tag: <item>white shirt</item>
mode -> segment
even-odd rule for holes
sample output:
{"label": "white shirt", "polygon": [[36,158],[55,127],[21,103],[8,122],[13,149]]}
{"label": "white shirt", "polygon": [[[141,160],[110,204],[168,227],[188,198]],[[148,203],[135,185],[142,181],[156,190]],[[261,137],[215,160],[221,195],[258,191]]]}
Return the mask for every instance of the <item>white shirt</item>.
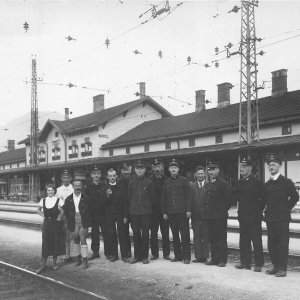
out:
{"label": "white shirt", "polygon": [[73,186],[70,183],[68,187],[64,186],[64,185],[58,188],[57,189],[56,197],[60,198],[63,202],[64,204],[65,199],[74,192]]}
{"label": "white shirt", "polygon": [[73,194],[73,198],[75,207],[75,212],[79,212],[79,204],[81,197],[81,192],[79,196],[76,196],[74,192]]}
{"label": "white shirt", "polygon": [[108,183],[113,186],[114,185],[116,185],[116,181],[115,183]]}
{"label": "white shirt", "polygon": [[[54,207],[58,198],[54,196],[52,197],[48,197],[44,198],[46,199],[45,201],[45,205],[47,209],[50,209]],[[64,205],[64,203],[60,198],[58,205],[59,209],[60,208]],[[41,199],[39,203],[39,206],[43,208],[43,199]]]}
{"label": "white shirt", "polygon": [[278,174],[271,176],[272,181],[273,180],[277,180],[280,175],[280,173],[276,173]]}
{"label": "white shirt", "polygon": [[[198,185],[200,188],[203,187],[204,187],[205,181],[204,179],[202,182],[197,181]],[[202,185],[202,186],[201,187],[201,185]]]}

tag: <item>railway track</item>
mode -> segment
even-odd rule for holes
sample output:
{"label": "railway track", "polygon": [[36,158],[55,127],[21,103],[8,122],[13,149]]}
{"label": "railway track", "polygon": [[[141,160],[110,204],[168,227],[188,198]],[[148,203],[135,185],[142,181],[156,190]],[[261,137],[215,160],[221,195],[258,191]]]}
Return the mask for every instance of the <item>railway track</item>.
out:
{"label": "railway track", "polygon": [[84,299],[99,300],[108,300],[106,297],[100,296],[85,290],[74,287],[48,277],[38,275],[28,270],[20,268],[2,261],[0,261],[0,299],[3,300],[9,299],[10,300],[46,300],[50,299],[63,300],[80,300]]}

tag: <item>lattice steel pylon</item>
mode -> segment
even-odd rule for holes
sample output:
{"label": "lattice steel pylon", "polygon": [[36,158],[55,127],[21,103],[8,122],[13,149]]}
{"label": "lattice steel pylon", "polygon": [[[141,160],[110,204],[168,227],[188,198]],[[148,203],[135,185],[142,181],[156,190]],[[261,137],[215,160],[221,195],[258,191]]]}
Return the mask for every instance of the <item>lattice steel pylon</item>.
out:
{"label": "lattice steel pylon", "polygon": [[[241,35],[240,50],[239,50],[241,57],[240,82],[240,100],[239,123],[239,143],[242,144],[249,145],[256,141],[259,141],[259,115],[258,108],[257,85],[257,74],[256,51],[256,41],[257,39],[255,29],[255,19],[254,10],[258,5],[258,1],[242,1],[241,14]],[[247,156],[254,162],[253,173],[257,178],[260,178],[260,161],[258,156],[246,150],[245,152],[240,152],[238,162],[240,163],[242,157]]]}
{"label": "lattice steel pylon", "polygon": [[[36,59],[32,59],[32,78],[31,80],[32,84],[31,89],[31,116],[30,139],[30,168],[34,168],[38,166],[38,156],[39,158],[38,149],[38,107],[37,90]],[[38,191],[39,179],[38,174],[36,170],[31,170],[29,176],[29,195],[30,201],[34,201],[38,195]]]}

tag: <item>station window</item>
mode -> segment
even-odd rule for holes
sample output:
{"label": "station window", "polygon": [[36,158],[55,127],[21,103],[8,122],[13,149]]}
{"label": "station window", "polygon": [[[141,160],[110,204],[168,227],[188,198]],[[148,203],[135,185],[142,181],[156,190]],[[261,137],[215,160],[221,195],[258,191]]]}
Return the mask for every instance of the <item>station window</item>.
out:
{"label": "station window", "polygon": [[109,156],[113,156],[113,149],[109,149]]}
{"label": "station window", "polygon": [[92,143],[90,142],[90,138],[88,137],[84,139],[84,143],[81,144],[81,155],[82,157],[91,156],[92,154]]}
{"label": "station window", "polygon": [[189,147],[194,147],[195,145],[195,138],[190,138],[189,141]]}
{"label": "station window", "polygon": [[223,138],[222,134],[219,134],[215,136],[215,142],[216,144],[223,143]]}
{"label": "station window", "polygon": [[144,147],[144,152],[149,152],[150,150],[150,145],[149,144],[145,144]]}
{"label": "station window", "polygon": [[77,158],[78,156],[78,146],[76,140],[72,140],[72,145],[70,145],[68,149],[69,151],[69,158]]}
{"label": "station window", "polygon": [[60,160],[60,149],[56,144],[55,148],[52,149],[52,160]]}
{"label": "station window", "polygon": [[130,147],[126,147],[126,154],[130,154]]}
{"label": "station window", "polygon": [[171,142],[166,142],[165,147],[166,150],[171,149]]}
{"label": "station window", "polygon": [[283,125],[282,128],[282,135],[287,135],[292,134],[292,129],[291,125]]}
{"label": "station window", "polygon": [[55,132],[55,137],[58,137],[58,132]]}

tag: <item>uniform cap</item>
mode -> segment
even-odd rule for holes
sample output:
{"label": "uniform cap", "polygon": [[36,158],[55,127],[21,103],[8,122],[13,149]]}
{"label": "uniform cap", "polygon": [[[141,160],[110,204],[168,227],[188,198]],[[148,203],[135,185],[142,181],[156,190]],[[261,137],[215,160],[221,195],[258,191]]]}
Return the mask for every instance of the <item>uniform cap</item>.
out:
{"label": "uniform cap", "polygon": [[277,156],[271,155],[267,162],[269,164],[271,162],[275,162],[281,165],[282,163],[282,159],[281,158]]}
{"label": "uniform cap", "polygon": [[173,160],[169,163],[169,167],[174,166],[178,167],[179,169],[179,162],[174,159],[171,159]]}
{"label": "uniform cap", "polygon": [[156,159],[150,164],[153,166],[158,166],[164,164],[162,162]]}
{"label": "uniform cap", "polygon": [[134,165],[136,169],[137,168],[140,167],[141,168],[145,168],[146,166],[144,162],[145,161],[139,160],[137,161],[136,161]]}
{"label": "uniform cap", "polygon": [[252,166],[253,164],[253,163],[250,159],[246,158],[243,158],[240,163],[248,166]]}
{"label": "uniform cap", "polygon": [[211,161],[207,163],[207,168],[219,168],[220,163],[217,161]]}
{"label": "uniform cap", "polygon": [[121,170],[124,170],[130,168],[130,165],[125,163],[124,162],[121,166]]}
{"label": "uniform cap", "polygon": [[66,169],[64,169],[61,174],[61,176],[68,176],[72,177],[72,175],[70,171]]}
{"label": "uniform cap", "polygon": [[95,172],[101,172],[101,170],[96,166],[95,165],[91,171],[91,174]]}

